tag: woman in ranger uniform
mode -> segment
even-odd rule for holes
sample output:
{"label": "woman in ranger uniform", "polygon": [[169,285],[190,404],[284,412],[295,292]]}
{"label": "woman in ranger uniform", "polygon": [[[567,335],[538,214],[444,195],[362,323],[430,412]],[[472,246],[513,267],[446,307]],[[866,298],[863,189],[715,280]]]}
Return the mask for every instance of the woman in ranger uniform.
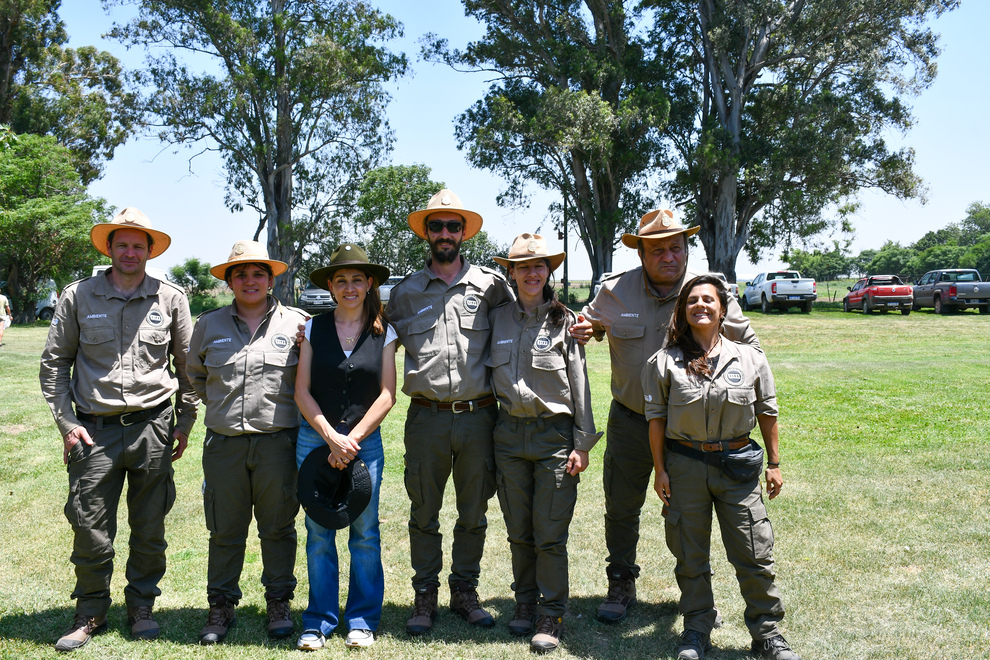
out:
{"label": "woman in ranger uniform", "polygon": [[783,485],[780,467],[776,396],[773,378],[765,356],[759,348],[727,340],[719,331],[728,307],[728,294],[721,280],[713,275],[702,275],[685,284],[679,295],[666,346],[649,359],[643,373],[645,408],[655,469],[655,490],[663,502],[667,545],[676,559],[675,574],[681,591],[680,610],[685,620],[677,660],[700,660],[711,647],[710,634],[717,617],[711,585],[710,547],[712,508],[717,515],[728,560],[733,564],[746,606],[744,618],[753,640],[751,650],[757,657],[775,660],[800,660],[780,633],[779,624],[784,615],[783,603],[774,581],[773,534],[764,503],[759,479],[765,451],[748,436],[758,423],[767,453],[766,481],[769,498],[777,497]]}
{"label": "woman in ranger uniform", "polygon": [[[384,455],[380,424],[396,401],[395,351],[397,335],[384,316],[378,288],[390,275],[386,267],[370,263],[363,248],[350,243],[339,246],[332,254],[329,266],[314,271],[309,278],[315,285],[330,291],[338,306],[332,311],[316,317],[306,324],[305,337],[301,345],[296,400],[305,419],[300,429],[296,458],[300,466],[311,451],[325,444],[331,449],[328,461],[333,468],[344,469],[357,458],[366,464],[371,480],[371,499],[366,509],[349,525],[350,575],[348,597],[343,617],[348,626],[347,647],[371,646],[382,615],[384,595],[384,573],[382,565],[378,509]],[[303,615],[304,631],[296,644],[301,651],[321,649],[339,622],[339,571],[334,530],[323,527],[307,516],[307,555],[310,589],[309,604]]]}
{"label": "woman in ranger uniform", "polygon": [[565,253],[549,254],[545,238],[525,232],[515,239],[507,257],[494,260],[506,268],[518,300],[491,310],[492,337],[489,364],[500,409],[494,433],[498,493],[510,543],[516,602],[515,613],[508,626],[511,633],[520,636],[534,633],[530,647],[537,652],[551,652],[559,645],[568,598],[567,537],[577,495],[578,474],[588,468],[588,452],[602,435],[595,432],[583,346],[570,336],[567,329],[576,323],[575,315],[557,300],[547,278],[563,261]]}
{"label": "woman in ranger uniform", "polygon": [[305,317],[299,310],[285,307],[269,293],[275,277],[287,271],[286,263],[269,259],[266,247],[256,241],[237,241],[227,261],[210,269],[212,274],[227,283],[235,296],[231,305],[202,314],[197,321],[190,344],[186,369],[193,388],[206,405],[206,432],[203,453],[205,515],[210,534],[208,568],[209,619],[199,635],[202,645],[222,642],[235,620],[235,607],[242,596],[238,583],[244,561],[246,540],[253,510],[257,523],[263,562],[262,582],[266,589],[268,635],[276,640],[290,636],[293,628],[290,606],[296,584],[294,569],[297,539],[294,520],[297,513],[295,445],[298,428],[298,409],[293,399],[297,357],[293,336]]}

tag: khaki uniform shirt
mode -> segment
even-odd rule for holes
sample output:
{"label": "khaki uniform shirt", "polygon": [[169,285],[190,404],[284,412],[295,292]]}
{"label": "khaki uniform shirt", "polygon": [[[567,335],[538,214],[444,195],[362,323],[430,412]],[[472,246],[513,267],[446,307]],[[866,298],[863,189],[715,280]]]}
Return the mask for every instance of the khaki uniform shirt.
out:
{"label": "khaki uniform shirt", "polygon": [[661,350],[649,359],[642,375],[646,419],[665,418],[667,438],[700,442],[730,440],[748,435],[757,425],[756,415],[778,416],[774,381],[766,357],[760,349],[754,346],[724,341],[714,373],[702,378],[688,373],[681,349],[677,346]]}
{"label": "khaki uniform shirt", "polygon": [[394,325],[400,342],[405,348],[405,370],[403,390],[407,395],[442,402],[475,400],[489,396],[491,392],[486,364],[488,358],[490,333],[489,310],[515,299],[503,276],[490,269],[472,265],[462,258],[462,267],[453,283],[449,285],[427,267],[408,276],[392,289],[388,310],[388,319]]}
{"label": "khaki uniform shirt", "polygon": [[526,313],[516,301],[497,308],[491,312],[492,328],[491,352],[488,364],[492,369],[493,386],[500,404],[510,415],[529,418],[565,414],[574,417],[574,449],[589,451],[603,434],[596,433],[591,404],[590,386],[587,377],[584,347],[569,336],[568,328],[577,321],[572,313],[567,314],[561,326],[554,326],[547,321],[550,303],[546,302],[530,312]]}
{"label": "khaki uniform shirt", "polygon": [[4,295],[0,294],[0,322],[8,320],[9,316],[6,310],[9,308],[9,304],[8,300]]}
{"label": "khaki uniform shirt", "polygon": [[252,337],[247,325],[237,314],[234,304],[202,314],[198,319],[191,338],[187,370],[190,381],[197,394],[206,404],[205,427],[221,435],[233,436],[249,433],[271,433],[299,425],[298,409],[293,399],[295,379],[299,356],[295,340],[298,325],[305,322],[305,314],[299,310],[286,307],[270,296],[268,313]]}
{"label": "khaki uniform shirt", "polygon": [[[592,324],[595,338],[599,340],[607,333],[611,360],[611,388],[614,399],[627,408],[643,415],[643,394],[641,377],[643,366],[648,358],[666,345],[668,336],[668,327],[675,311],[677,297],[684,283],[703,273],[686,270],[684,277],[668,296],[661,298],[648,282],[642,266],[604,280],[597,296],[583,309],[583,314]],[[734,298],[730,296],[722,334],[729,339],[759,346],[757,338]]]}
{"label": "khaki uniform shirt", "polygon": [[153,408],[178,392],[175,406],[177,418],[176,429],[188,435],[196,419],[198,400],[186,376],[186,360],[192,325],[187,298],[180,288],[147,275],[129,300],[125,298],[109,283],[108,272],[67,285],[59,299],[41,360],[41,388],[63,436],[80,424],[71,404],[80,412],[95,415],[114,415]]}

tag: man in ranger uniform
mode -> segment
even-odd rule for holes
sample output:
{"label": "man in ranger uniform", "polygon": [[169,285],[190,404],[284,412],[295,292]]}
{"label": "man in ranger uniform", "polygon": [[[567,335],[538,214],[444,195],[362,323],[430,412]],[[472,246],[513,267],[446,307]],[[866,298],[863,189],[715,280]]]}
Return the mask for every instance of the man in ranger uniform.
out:
{"label": "man in ranger uniform", "polygon": [[[649,441],[649,425],[644,416],[644,395],[641,378],[643,366],[650,357],[666,344],[668,327],[683,283],[702,273],[687,269],[688,247],[686,238],[698,232],[698,227],[687,228],[678,222],[670,210],[654,210],[642,216],[637,234],[623,234],[622,244],[637,251],[642,265],[606,279],[596,297],[583,311],[598,341],[607,333],[610,353],[612,401],[607,424],[603,476],[606,510],[605,516],[608,592],[597,613],[598,620],[607,623],[620,622],[636,599],[635,581],[641,568],[636,564],[640,514],[650,483],[653,465]],[[758,345],[757,338],[734,298],[730,302],[721,332],[729,339]]]}
{"label": "man in ranger uniform", "polygon": [[[76,568],[76,612],[73,624],[55,645],[59,651],[70,651],[85,645],[92,635],[106,630],[118,505],[126,478],[130,537],[124,594],[133,638],[155,639],[161,631],[151,612],[165,571],[164,518],[176,498],[171,462],[181,457],[196,416],[198,401],[185,374],[186,355],[192,328],[188,304],[182,289],[145,275],[146,260],[161,255],[171,243],[168,234],[152,229],[150,220],[135,208],[125,208],[109,223],[96,224],[90,232],[94,248],[111,258],[112,266],[105,273],[68,285],[59,299],[41,361],[41,387],[63,439],[63,458],[68,467],[69,497],[64,511],[75,533],[71,560]],[[171,397],[178,392],[176,401],[174,417]]]}
{"label": "man in ranger uniform", "polygon": [[406,628],[410,635],[419,635],[431,630],[438,611],[439,574],[443,563],[439,514],[448,477],[453,476],[458,517],[453,530],[450,584],[450,608],[474,626],[494,626],[494,618],[480,606],[477,587],[486,533],[488,500],[496,493],[492,434],[498,411],[485,364],[489,353],[489,310],[514,298],[504,278],[493,270],[468,263],[459,253],[461,242],[477,234],[484,222],[479,214],[465,209],[456,194],[444,188],[430,199],[426,209],[408,215],[409,229],[429,243],[430,257],[425,267],[402,280],[391,292],[388,315],[406,352],[403,391],[412,398],[405,423],[405,483],[411,502],[409,530],[415,604]]}

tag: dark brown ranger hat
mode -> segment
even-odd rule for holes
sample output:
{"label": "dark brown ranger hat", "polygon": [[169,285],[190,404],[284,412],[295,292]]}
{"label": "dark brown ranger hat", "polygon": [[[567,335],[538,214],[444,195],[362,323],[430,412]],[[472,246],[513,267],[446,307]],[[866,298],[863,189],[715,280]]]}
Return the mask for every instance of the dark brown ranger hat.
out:
{"label": "dark brown ranger hat", "polygon": [[314,285],[325,290],[329,290],[328,281],[337,270],[348,268],[360,270],[374,277],[376,286],[382,285],[390,276],[390,272],[387,267],[371,263],[365,250],[357,244],[349,243],[343,243],[331,254],[330,265],[317,269],[311,273],[310,280]]}

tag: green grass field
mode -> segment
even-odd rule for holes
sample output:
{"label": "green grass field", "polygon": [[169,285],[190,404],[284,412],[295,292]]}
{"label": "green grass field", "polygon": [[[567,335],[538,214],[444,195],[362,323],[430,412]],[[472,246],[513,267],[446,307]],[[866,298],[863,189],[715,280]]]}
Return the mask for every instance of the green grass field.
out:
{"label": "green grass field", "polygon": [[[812,314],[750,314],[773,368],[779,393],[784,490],[768,507],[775,528],[778,578],[786,603],[785,634],[805,660],[828,658],[891,659],[990,658],[990,472],[987,341],[990,319],[970,312],[940,318],[927,311],[908,316],[843,314],[835,304],[818,306]],[[53,643],[72,616],[71,534],[62,512],[67,488],[60,439],[38,387],[38,360],[47,332],[42,326],[8,329],[0,356],[0,648],[1,658],[55,658]],[[207,537],[200,495],[202,425],[197,425],[186,455],[176,465],[178,500],[168,519],[169,564],[157,610],[164,638],[154,643],[131,642],[125,633],[122,568],[114,578],[110,631],[74,654],[80,658],[299,658],[293,639],[274,644],[263,635],[264,605],[257,538],[249,542],[238,625],[223,646],[198,647],[198,632],[204,623]],[[651,495],[643,512],[638,603],[624,623],[609,627],[598,623],[593,614],[605,589],[601,478],[602,442],[592,453],[592,467],[584,474],[570,540],[572,596],[564,641],[554,658],[672,659],[680,628],[672,560],[664,544],[659,500]],[[435,630],[423,639],[410,639],[403,630],[411,602],[407,530],[408,503],[402,483],[402,423],[408,399],[403,394],[384,427],[388,455],[381,509],[387,593],[379,641],[361,654],[371,658],[530,658],[527,641],[512,637],[503,626],[513,612],[509,555],[497,500],[491,501],[490,532],[479,591],[500,622],[493,630],[475,630],[443,608]],[[749,638],[742,621],[743,604],[716,532],[713,585],[726,625],[714,633],[711,659],[734,660],[748,657]],[[609,352],[604,342],[587,348],[598,428],[605,426],[609,395]],[[304,547],[297,554],[297,620],[307,595]],[[127,558],[126,521],[117,542],[117,567]],[[343,638],[334,637],[322,654],[344,655]],[[448,554],[453,504],[447,504],[443,526]]]}

